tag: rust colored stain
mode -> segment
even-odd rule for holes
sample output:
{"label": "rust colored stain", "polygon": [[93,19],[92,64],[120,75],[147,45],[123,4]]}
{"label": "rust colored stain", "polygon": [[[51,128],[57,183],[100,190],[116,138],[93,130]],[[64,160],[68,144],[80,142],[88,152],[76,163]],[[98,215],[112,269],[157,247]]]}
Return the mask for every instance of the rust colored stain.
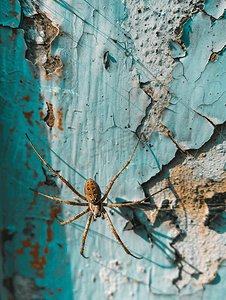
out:
{"label": "rust colored stain", "polygon": [[31,170],[30,166],[29,168],[28,160],[27,162],[26,160],[25,165],[28,170]]}
{"label": "rust colored stain", "polygon": [[45,69],[45,73],[44,76],[46,80],[52,79],[54,76],[52,73],[47,74]]}
{"label": "rust colored stain", "polygon": [[[39,111],[40,121],[42,121],[44,117],[44,113],[41,111],[42,109],[39,105],[38,109],[40,112]],[[39,93],[39,95],[40,95],[40,94]]]}
{"label": "rust colored stain", "polygon": [[55,289],[59,292],[62,292],[63,289],[61,288],[57,288]]}
{"label": "rust colored stain", "polygon": [[32,116],[34,112],[34,110],[33,110],[29,112],[25,112],[23,111],[24,118],[25,117],[27,120],[28,124],[32,126],[33,128],[33,123],[30,119]]}
{"label": "rust colored stain", "polygon": [[[33,148],[27,143],[26,142],[25,146],[29,151]],[[29,156],[30,158],[30,155]]]}
{"label": "rust colored stain", "polygon": [[12,35],[9,35],[9,37],[13,42],[14,36],[15,35],[17,35],[21,33],[19,32],[15,29],[12,29]]}
{"label": "rust colored stain", "polygon": [[44,273],[37,273],[37,275],[36,273],[37,277],[41,278],[39,279],[44,279]]}
{"label": "rust colored stain", "polygon": [[24,248],[18,248],[20,249],[16,249],[16,253],[20,255],[24,254]]}
{"label": "rust colored stain", "polygon": [[44,253],[47,254],[48,252],[48,246],[46,246],[44,250]]}
{"label": "rust colored stain", "polygon": [[39,93],[39,99],[37,100],[42,101],[43,99],[43,95],[42,97],[41,93]]}
{"label": "rust colored stain", "polygon": [[54,295],[54,292],[52,291],[48,291],[49,296],[50,295]]}
{"label": "rust colored stain", "polygon": [[36,192],[34,192],[34,198],[32,202],[30,203],[30,207],[27,209],[29,210],[33,209],[33,205],[36,205],[37,204],[36,199],[38,197],[38,193]]}
{"label": "rust colored stain", "polygon": [[62,112],[58,110],[57,112],[58,118],[58,123],[57,128],[62,131],[63,131],[62,122],[63,113]]}
{"label": "rust colored stain", "polygon": [[53,133],[54,137],[58,137],[56,136],[58,135],[54,134]]}
{"label": "rust colored stain", "polygon": [[17,249],[16,252],[18,254],[24,254],[24,250],[25,248],[29,248],[33,249],[28,253],[33,257],[33,260],[29,261],[30,265],[38,271],[43,270],[44,270],[44,265],[46,265],[46,260],[44,255],[43,254],[40,258],[40,246],[38,242],[36,242],[33,246],[30,240],[30,238],[28,238],[22,241],[21,240],[22,248]]}
{"label": "rust colored stain", "polygon": [[44,113],[43,112],[39,112],[40,120],[43,120],[44,117]]}
{"label": "rust colored stain", "polygon": [[37,123],[35,124],[40,125],[40,122],[36,120],[34,121]]}
{"label": "rust colored stain", "polygon": [[14,124],[15,124],[13,128],[9,129],[10,133],[13,133],[16,127],[16,122],[17,116],[15,114],[15,120]]}
{"label": "rust colored stain", "polygon": [[141,281],[133,280],[133,282],[137,284],[141,283]]}
{"label": "rust colored stain", "polygon": [[28,127],[29,132],[33,135],[34,135],[34,132],[29,128]]}
{"label": "rust colored stain", "polygon": [[20,101],[24,100],[28,102],[29,102],[30,98],[29,94],[28,96],[25,96],[21,98],[23,99],[19,100],[20,103]]}
{"label": "rust colored stain", "polygon": [[39,181],[38,184],[39,187],[43,185],[43,182],[41,181]]}
{"label": "rust colored stain", "polygon": [[48,227],[47,230],[47,242],[51,242],[53,239],[53,233],[51,227],[50,227],[53,223],[55,219],[55,214],[59,213],[60,211],[61,213],[61,207],[57,207],[59,208],[55,208],[51,209],[51,212],[49,214],[50,218],[51,219],[46,221]]}
{"label": "rust colored stain", "polygon": [[38,174],[36,170],[34,168],[33,177],[35,179],[39,178],[38,177]]}
{"label": "rust colored stain", "polygon": [[36,269],[37,270],[44,270],[44,265],[46,265],[46,260],[44,255],[41,256],[39,260],[40,250],[40,246],[37,241],[36,244],[32,247],[30,247],[34,249],[29,252],[29,253],[32,257],[33,255],[33,259],[34,260],[30,261],[30,265]]}

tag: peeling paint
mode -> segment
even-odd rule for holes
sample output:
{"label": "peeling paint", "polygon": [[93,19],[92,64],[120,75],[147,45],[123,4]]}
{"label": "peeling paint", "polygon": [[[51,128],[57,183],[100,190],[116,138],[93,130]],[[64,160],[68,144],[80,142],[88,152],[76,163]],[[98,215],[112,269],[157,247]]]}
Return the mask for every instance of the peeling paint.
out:
{"label": "peeling paint", "polygon": [[20,3],[23,10],[23,17],[20,26],[25,32],[24,36],[27,47],[26,56],[24,56],[34,64],[39,64],[45,68],[47,74],[54,72],[62,67],[62,63],[59,56],[57,55],[54,57],[50,54],[51,50],[51,44],[56,37],[59,33],[59,29],[57,27],[39,8],[35,2],[31,1],[29,2],[25,0],[20,0]]}
{"label": "peeling paint", "polygon": [[54,128],[55,122],[55,118],[53,109],[53,105],[50,103],[46,102],[46,103],[48,107],[47,114],[45,118],[44,117],[44,121],[48,124],[47,125],[52,128],[53,126]]}
{"label": "peeling paint", "polygon": [[[0,17],[2,71],[1,80],[1,96],[3,100],[1,126],[3,134],[3,177],[1,181],[4,198],[0,227],[11,230],[2,250],[4,283],[1,287],[7,298],[23,299],[23,290],[27,289],[27,298],[50,299],[75,299],[79,298],[106,299],[149,298],[154,299],[184,299],[191,298],[209,300],[217,296],[220,300],[226,293],[224,284],[225,270],[225,125],[219,126],[225,122],[225,30],[224,1],[183,1],[107,1],[99,2],[51,1],[19,1],[0,4],[6,14]],[[54,222],[54,213],[60,213],[61,208],[50,201],[31,192],[28,188],[36,188],[46,194],[70,200],[75,196],[48,173],[26,143],[23,132],[29,132],[43,157],[71,183],[82,194],[86,179],[93,178],[100,184],[101,190],[105,191],[110,181],[128,159],[141,131],[145,133],[132,163],[116,181],[107,201],[113,203],[139,200],[168,185],[169,189],[136,207],[122,210],[111,210],[112,221],[127,247],[143,257],[143,261],[136,261],[126,257],[104,222],[94,222],[89,232],[86,249],[90,256],[90,260],[77,259],[86,219],[82,218],[65,228]],[[74,209],[62,207],[63,214],[59,217],[63,219],[80,212],[79,208]],[[55,113],[57,126],[48,126],[50,111]],[[27,247],[20,247],[25,240]],[[46,117],[46,101],[49,111]]]}
{"label": "peeling paint", "polygon": [[[180,58],[180,60],[177,64],[172,72],[173,79],[169,84],[169,92],[173,95],[169,102],[170,104],[167,106],[163,116],[162,122],[172,133],[177,143],[185,149],[191,148],[196,149],[203,145],[211,136],[214,130],[214,125],[221,124],[225,121],[226,111],[224,96],[224,89],[225,75],[224,71],[225,51],[219,54],[217,60],[210,60],[214,47],[221,51],[218,47],[213,45],[213,40],[215,36],[214,28],[219,23],[215,20],[215,25],[211,26],[211,18],[204,13],[199,13],[185,23],[181,39],[182,39],[186,46],[187,54],[184,58]],[[217,32],[224,31],[225,21],[219,20],[221,27]],[[222,48],[226,43],[226,39],[219,39]],[[197,48],[203,49],[201,59]],[[186,122],[186,126],[182,126],[182,122]],[[212,80],[210,80],[210,74],[212,74]],[[191,34],[186,36],[187,31]],[[180,85],[180,90],[177,89]]]}

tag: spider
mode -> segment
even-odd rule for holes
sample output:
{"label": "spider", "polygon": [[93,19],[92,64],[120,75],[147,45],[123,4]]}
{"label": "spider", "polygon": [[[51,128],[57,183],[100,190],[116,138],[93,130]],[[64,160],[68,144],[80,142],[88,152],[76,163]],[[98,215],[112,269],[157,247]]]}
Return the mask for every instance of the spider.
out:
{"label": "spider", "polygon": [[[67,224],[79,218],[89,212],[88,220],[86,224],[85,229],[82,240],[82,245],[80,253],[84,258],[88,258],[84,256],[84,249],[86,237],[88,232],[91,221],[95,221],[99,216],[103,219],[106,217],[107,220],[113,233],[123,248],[124,248],[125,252],[133,257],[138,259],[143,258],[134,256],[126,247],[121,240],[115,229],[105,208],[106,207],[126,207],[138,204],[148,199],[158,193],[168,188],[168,186],[147,197],[139,201],[133,202],[134,203],[112,204],[104,203],[115,181],[122,172],[129,164],[136,150],[141,139],[141,134],[132,154],[130,158],[121,170],[114,176],[109,185],[103,197],[101,197],[101,191],[99,186],[93,179],[88,179],[85,185],[85,196],[81,195],[78,191],[74,189],[70,183],[60,175],[43,159],[34,146],[26,133],[25,133],[28,140],[36,153],[48,169],[50,170],[57,176],[78,196],[87,203],[80,203],[61,199],[54,197],[49,196],[39,192],[32,189],[31,190],[36,192],[41,195],[52,200],[76,206],[87,206],[87,209],[65,222],[61,222],[56,218],[58,222],[62,225]],[[77,197],[73,199],[78,200]]]}

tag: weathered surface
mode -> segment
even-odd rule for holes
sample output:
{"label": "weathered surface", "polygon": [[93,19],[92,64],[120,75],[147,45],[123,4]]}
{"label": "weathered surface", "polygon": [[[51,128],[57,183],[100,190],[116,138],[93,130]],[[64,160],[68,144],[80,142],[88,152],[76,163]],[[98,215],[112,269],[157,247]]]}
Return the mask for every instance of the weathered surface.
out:
{"label": "weathered surface", "polygon": [[[1,86],[2,113],[1,124],[3,134],[2,161],[2,174],[3,208],[1,212],[2,256],[1,288],[6,299],[13,297],[17,299],[75,299],[79,298],[106,299],[149,298],[154,299],[213,299],[217,288],[219,299],[226,294],[223,278],[225,278],[225,181],[225,126],[215,126],[225,122],[225,33],[224,0],[214,6],[212,1],[182,1],[100,1],[95,1],[90,4],[86,1],[19,1],[0,5],[7,12],[1,15],[1,59],[2,63]],[[25,138],[24,132],[28,133],[41,155],[83,195],[86,179],[91,178],[98,182],[103,194],[113,177],[131,156],[141,130],[144,135],[131,163],[117,179],[109,195],[108,202],[137,201],[169,184],[168,189],[140,206],[124,209],[109,209],[111,219],[118,233],[125,244],[134,254],[143,256],[143,260],[138,261],[128,256],[116,241],[105,220],[98,219],[90,228],[84,253],[90,257],[88,261],[79,256],[86,218],[82,217],[70,226],[62,227],[54,221],[54,214],[59,213],[60,220],[67,220],[83,210],[79,207],[61,206],[31,191],[30,187],[46,194],[72,200],[75,195],[43,166]]]}

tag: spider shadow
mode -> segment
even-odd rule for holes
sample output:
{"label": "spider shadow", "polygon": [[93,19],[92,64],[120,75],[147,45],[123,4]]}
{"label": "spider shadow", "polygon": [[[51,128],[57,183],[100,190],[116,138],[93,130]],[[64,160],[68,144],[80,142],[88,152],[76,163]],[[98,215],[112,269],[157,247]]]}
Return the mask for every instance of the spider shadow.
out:
{"label": "spider shadow", "polygon": [[[155,247],[162,252],[169,262],[171,266],[162,265],[155,261],[151,260],[147,257],[143,257],[144,259],[157,265],[163,268],[170,268],[179,267],[179,277],[182,271],[189,273],[183,270],[182,263],[189,265],[194,271],[189,274],[193,277],[197,277],[198,278],[201,273],[197,268],[184,259],[178,251],[173,245],[176,241],[183,240],[186,235],[185,233],[178,231],[177,236],[173,237],[158,231],[158,227],[160,227],[163,222],[167,221],[171,221],[175,222],[177,218],[172,210],[169,212],[168,210],[164,211],[160,211],[160,216],[156,218],[155,224],[152,224],[150,220],[145,213],[155,208],[155,205],[151,204],[149,199],[146,202],[136,205],[130,207],[122,208],[118,208],[119,210],[114,209],[114,212],[118,214],[127,220],[127,222],[123,230],[125,231],[132,230],[147,242],[150,243],[151,248]],[[121,198],[116,198],[116,203],[130,203]]]}
{"label": "spider shadow", "polygon": [[[135,234],[139,235],[142,239],[149,243],[151,248],[154,245],[160,249],[162,253],[166,256],[171,263],[174,263],[176,254],[175,255],[175,250],[170,244],[174,241],[171,237],[158,231],[153,228],[153,225],[145,212],[147,212],[155,208],[155,206],[151,204],[149,200],[148,201],[140,204],[128,207],[124,207],[116,209],[110,209],[128,221],[124,226],[123,231],[133,230]],[[157,221],[158,224],[157,227],[159,227],[161,223],[173,217],[169,216]],[[116,198],[116,204],[123,203],[130,203],[121,198]],[[145,259],[149,260],[148,258]]]}

